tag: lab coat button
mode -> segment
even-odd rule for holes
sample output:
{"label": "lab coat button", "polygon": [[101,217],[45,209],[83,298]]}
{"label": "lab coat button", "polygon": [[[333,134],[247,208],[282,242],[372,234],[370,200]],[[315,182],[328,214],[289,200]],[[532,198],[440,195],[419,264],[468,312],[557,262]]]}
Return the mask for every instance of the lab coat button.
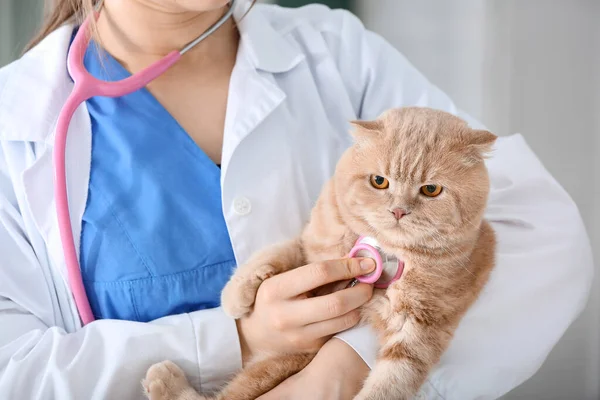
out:
{"label": "lab coat button", "polygon": [[246,215],[250,213],[251,209],[251,204],[249,200],[244,197],[240,197],[235,199],[233,204],[234,210],[238,215]]}

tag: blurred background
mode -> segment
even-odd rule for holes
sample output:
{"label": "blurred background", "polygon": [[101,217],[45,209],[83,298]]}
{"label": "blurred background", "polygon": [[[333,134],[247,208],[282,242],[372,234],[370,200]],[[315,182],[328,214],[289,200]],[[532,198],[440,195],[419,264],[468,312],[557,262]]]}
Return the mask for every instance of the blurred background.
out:
{"label": "blurred background", "polygon": [[[577,202],[583,216],[594,247],[597,273],[594,292],[586,310],[557,345],[546,362],[535,376],[507,395],[503,399],[538,399],[553,400],[576,399],[600,399],[600,300],[598,292],[600,272],[600,137],[600,0],[471,0],[454,1],[440,0],[331,0],[318,2],[336,8],[346,8],[356,14],[368,28],[380,34],[407,56],[430,80],[451,96],[460,107],[481,121],[497,135],[521,133],[549,170]],[[0,0],[0,67],[16,58],[39,24],[43,14],[43,0]],[[296,7],[315,2],[296,0],[264,1],[288,7]]]}

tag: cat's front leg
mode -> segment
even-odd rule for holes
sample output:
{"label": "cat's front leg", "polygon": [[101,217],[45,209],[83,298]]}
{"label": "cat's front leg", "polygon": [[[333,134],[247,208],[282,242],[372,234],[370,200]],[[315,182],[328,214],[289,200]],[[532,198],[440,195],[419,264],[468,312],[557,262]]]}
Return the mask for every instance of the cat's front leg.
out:
{"label": "cat's front leg", "polygon": [[391,399],[398,400],[410,400],[414,398],[411,392],[404,387],[404,383],[395,379],[399,371],[391,371],[391,370],[402,367],[396,363],[386,361],[379,362],[370,373],[361,390],[354,398],[354,400],[387,400]]}
{"label": "cat's front leg", "polygon": [[412,376],[412,371],[408,371],[409,366],[403,363],[389,360],[378,360],[375,368],[371,371],[360,392],[354,398],[354,400],[412,400],[418,389],[414,389],[419,385],[415,382],[411,383],[414,379]]}
{"label": "cat's front leg", "polygon": [[264,250],[257,253],[251,257],[247,263],[238,268],[223,289],[221,296],[221,304],[226,314],[234,318],[239,318],[250,312],[255,300],[256,294],[261,283],[270,277],[300,266],[304,264],[304,259],[301,242],[298,238],[284,243],[269,247]]}
{"label": "cat's front leg", "polygon": [[205,400],[205,397],[196,392],[194,388],[190,385],[183,371],[177,365],[170,361],[166,361],[152,365],[147,372],[146,377],[142,382],[147,397],[151,400]]}
{"label": "cat's front leg", "polygon": [[228,384],[218,395],[214,397],[214,400],[255,400],[264,394],[272,390],[282,382],[291,376],[296,374],[305,368],[314,357],[316,353],[312,352],[301,352],[294,354],[280,354],[252,363],[245,368],[238,374]]}
{"label": "cat's front leg", "polygon": [[425,324],[415,319],[413,315],[405,315],[399,312],[391,315],[389,322],[395,319],[397,323],[401,323],[400,329],[394,324],[388,325],[384,331],[380,332],[381,344],[375,367],[370,373],[362,389],[354,400],[385,400],[389,399],[406,400],[413,399],[425,381],[431,369],[439,360],[442,354],[447,347],[452,335],[450,327],[446,327],[433,324]]}
{"label": "cat's front leg", "polygon": [[372,326],[379,335],[384,332],[385,328],[393,325],[395,329],[401,330],[404,322],[404,314],[397,314],[393,313],[392,305],[385,289],[374,289],[371,299],[361,307],[361,324],[368,324]]}

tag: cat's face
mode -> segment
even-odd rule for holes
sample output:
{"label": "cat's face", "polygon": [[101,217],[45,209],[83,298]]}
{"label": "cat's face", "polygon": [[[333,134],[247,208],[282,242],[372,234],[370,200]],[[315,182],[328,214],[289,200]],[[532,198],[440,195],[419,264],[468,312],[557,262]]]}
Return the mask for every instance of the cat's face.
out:
{"label": "cat's face", "polygon": [[356,123],[356,143],[342,158],[336,172],[336,190],[344,219],[360,234],[379,236],[399,245],[431,244],[463,231],[465,226],[477,226],[484,212],[489,190],[489,178],[482,159],[497,137],[486,131],[476,131],[467,126],[465,122],[449,114],[425,108],[392,109],[374,121]]}

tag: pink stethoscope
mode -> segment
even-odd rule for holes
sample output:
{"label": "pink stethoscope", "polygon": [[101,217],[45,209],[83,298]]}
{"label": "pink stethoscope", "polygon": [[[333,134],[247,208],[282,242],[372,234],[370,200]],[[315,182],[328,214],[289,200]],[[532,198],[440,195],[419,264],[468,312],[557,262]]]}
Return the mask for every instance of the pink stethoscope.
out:
{"label": "pink stethoscope", "polygon": [[393,255],[388,254],[383,251],[376,239],[364,236],[360,236],[357,240],[347,256],[348,258],[361,257],[368,257],[373,259],[376,264],[376,268],[372,273],[355,278],[349,285],[352,286],[359,282],[371,284],[376,288],[383,289],[387,288],[394,282],[401,278],[404,268],[404,262]]}
{"label": "pink stethoscope", "polygon": [[68,203],[65,160],[66,144],[67,135],[70,122],[77,108],[83,103],[94,96],[115,97],[124,96],[142,88],[158,77],[174,64],[186,53],[219,28],[233,15],[235,0],[231,0],[227,11],[220,19],[197,38],[188,44],[181,51],[173,51],[163,58],[144,69],[121,81],[109,82],[96,79],[87,72],[84,65],[84,56],[91,40],[89,29],[91,18],[98,18],[98,11],[84,21],[78,31],[69,50],[67,65],[68,70],[74,82],[74,88],[65,103],[58,117],[54,150],[54,188],[56,199],[56,210],[61,241],[65,259],[69,283],[83,326],[95,320],[83,283],[78,259],[75,247]]}

